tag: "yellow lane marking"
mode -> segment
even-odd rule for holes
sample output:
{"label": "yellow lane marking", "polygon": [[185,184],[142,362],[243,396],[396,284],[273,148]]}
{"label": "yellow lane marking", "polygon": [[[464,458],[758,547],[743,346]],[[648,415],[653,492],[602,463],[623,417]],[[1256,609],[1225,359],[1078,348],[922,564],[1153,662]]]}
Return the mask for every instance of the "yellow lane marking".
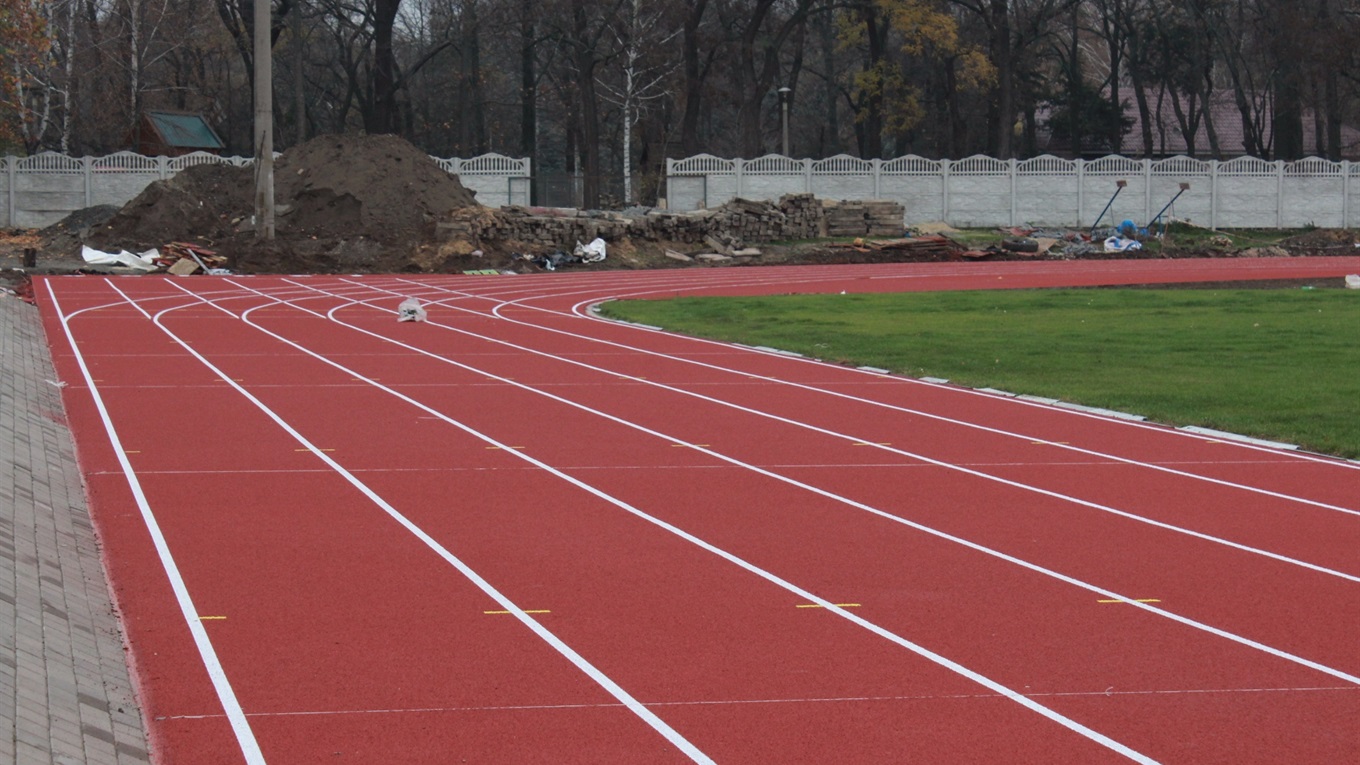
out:
{"label": "yellow lane marking", "polygon": [[1163,602],[1159,599],[1132,599],[1131,601],[1122,599],[1102,599],[1097,602],[1104,604],[1113,604],[1129,602],[1148,603],[1158,603]]}
{"label": "yellow lane marking", "polygon": [[138,454],[143,453],[139,450],[125,450],[125,454]]}
{"label": "yellow lane marking", "polygon": [[891,445],[891,442],[857,442],[852,445],[857,446],[884,446]]}
{"label": "yellow lane marking", "polygon": [[[484,612],[485,615],[505,615],[514,613],[508,610],[489,610]],[[549,610],[529,610],[527,609],[522,612],[528,614],[545,614],[552,612]]]}
{"label": "yellow lane marking", "polygon": [[203,621],[210,620],[225,620],[228,618],[225,616],[198,616],[199,620]]}
{"label": "yellow lane marking", "polygon": [[[855,603],[837,603],[833,606],[840,608],[854,608],[861,607],[861,604]],[[795,608],[824,608],[825,606],[818,604],[798,604]]]}

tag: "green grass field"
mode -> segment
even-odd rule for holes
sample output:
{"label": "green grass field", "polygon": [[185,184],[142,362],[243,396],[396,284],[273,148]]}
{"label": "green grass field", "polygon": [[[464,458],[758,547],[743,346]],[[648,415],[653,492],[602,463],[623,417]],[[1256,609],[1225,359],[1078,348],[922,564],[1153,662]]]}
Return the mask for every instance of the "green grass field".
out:
{"label": "green grass field", "polygon": [[661,326],[688,334],[796,351],[829,361],[885,368],[914,376],[943,377],[961,385],[995,388],[1141,414],[1160,423],[1201,426],[1296,444],[1310,450],[1354,458],[1360,457],[1360,292],[1336,289],[1066,289],[1044,290],[683,299],[610,303],[602,307],[604,315]]}

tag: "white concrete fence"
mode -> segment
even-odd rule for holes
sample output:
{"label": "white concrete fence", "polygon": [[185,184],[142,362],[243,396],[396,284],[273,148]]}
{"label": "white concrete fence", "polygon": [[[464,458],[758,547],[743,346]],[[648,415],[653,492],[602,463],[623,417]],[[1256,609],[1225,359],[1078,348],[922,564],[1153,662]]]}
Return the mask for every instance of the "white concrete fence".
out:
{"label": "white concrete fence", "polygon": [[[39,228],[55,223],[73,211],[96,205],[124,205],[154,181],[168,178],[186,167],[212,162],[241,166],[251,165],[253,158],[225,157],[199,152],[173,158],[145,156],[129,152],[121,152],[106,156],[77,158],[51,152],[25,157],[4,156],[0,176],[0,228]],[[445,171],[458,176],[463,186],[476,193],[478,202],[490,206],[513,204],[528,205],[530,197],[530,160],[487,154],[471,159],[433,158]]]}
{"label": "white concrete fence", "polygon": [[1244,157],[1222,162],[1179,157],[1153,161],[1111,156],[1089,162],[1046,156],[1025,160],[1001,160],[981,155],[953,161],[910,156],[889,160],[865,160],[844,155],[821,160],[796,160],[775,154],[745,161],[701,155],[682,160],[667,160],[667,201],[672,211],[716,207],[736,197],[772,201],[787,193],[811,193],[826,199],[891,199],[904,205],[906,224],[940,220],[959,227],[1024,226],[1091,227],[1123,180],[1126,184],[1101,222],[1110,226],[1128,218],[1144,226],[1175,197],[1182,183],[1190,185],[1166,215],[1217,228],[1349,227],[1360,220],[1360,203],[1351,192],[1360,189],[1360,164],[1313,158],[1287,162]]}

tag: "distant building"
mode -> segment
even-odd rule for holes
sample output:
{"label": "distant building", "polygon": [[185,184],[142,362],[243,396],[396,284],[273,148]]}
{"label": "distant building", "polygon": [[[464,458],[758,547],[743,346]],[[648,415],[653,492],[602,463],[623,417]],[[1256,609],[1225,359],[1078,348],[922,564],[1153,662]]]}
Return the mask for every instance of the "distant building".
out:
{"label": "distant building", "polygon": [[201,114],[163,111],[146,111],[129,139],[133,151],[148,156],[178,156],[198,151],[220,154],[226,146]]}
{"label": "distant building", "polygon": [[[1152,148],[1151,157],[1166,157],[1193,154],[1169,96],[1152,91],[1149,95]],[[1247,155],[1242,116],[1231,91],[1220,89],[1213,92],[1210,101],[1210,110],[1220,151],[1224,160]],[[1089,159],[1114,153],[1130,157],[1142,157],[1144,153],[1142,119],[1134,100],[1131,86],[1125,85],[1121,94],[1124,104],[1123,115],[1132,122],[1116,152],[1111,152],[1107,146],[1083,147],[1082,155]],[[1304,156],[1327,156],[1325,137],[1320,147],[1318,140],[1320,116],[1314,110],[1305,108],[1302,115],[1304,132]],[[1038,114],[1037,141],[1039,152],[1072,157],[1071,147],[1065,140],[1057,140],[1045,125],[1048,115],[1048,109],[1041,109]],[[1360,130],[1344,123],[1341,127],[1341,159],[1360,160]],[[1202,114],[1192,135],[1194,156],[1203,159],[1213,158],[1206,126]],[[1273,127],[1270,123],[1268,105],[1257,105],[1261,115],[1260,134],[1267,147],[1274,151]]]}

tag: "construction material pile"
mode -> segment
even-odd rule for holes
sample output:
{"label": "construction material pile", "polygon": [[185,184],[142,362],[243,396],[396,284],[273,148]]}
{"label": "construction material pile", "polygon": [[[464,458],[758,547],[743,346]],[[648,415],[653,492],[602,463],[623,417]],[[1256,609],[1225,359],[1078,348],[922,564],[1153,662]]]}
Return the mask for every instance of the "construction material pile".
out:
{"label": "construction material pile", "polygon": [[839,237],[900,237],[903,233],[904,206],[890,200],[871,200],[837,201],[826,200],[822,202],[825,213],[825,228],[822,236]]}
{"label": "construction material pile", "polygon": [[85,242],[102,250],[163,248],[172,241],[208,249],[251,270],[329,271],[342,269],[393,270],[421,269],[417,262],[436,240],[436,223],[459,209],[477,205],[472,194],[425,153],[399,137],[388,135],[327,135],[305,142],[283,153],[275,164],[276,238],[272,243],[257,242],[254,215],[254,169],[213,163],[189,167],[167,180],[153,183],[104,224],[90,229]]}
{"label": "construction material pile", "polygon": [[[649,210],[631,212],[588,211],[569,208],[505,207],[493,211],[487,208],[467,208],[456,211],[439,227],[446,241],[463,240],[477,247],[492,246],[498,242],[513,242],[516,247],[527,249],[561,246],[598,237],[610,241],[627,240],[689,244],[718,241],[726,248],[741,250],[746,244],[814,238],[825,233],[824,202],[809,194],[792,194],[781,197],[777,202],[735,199],[715,209],[684,212]],[[855,210],[859,223],[843,236],[867,236],[871,230],[891,232],[890,236],[902,236],[902,206],[889,202],[897,211],[890,225],[884,221],[893,211],[877,203],[839,203],[841,209]]]}

